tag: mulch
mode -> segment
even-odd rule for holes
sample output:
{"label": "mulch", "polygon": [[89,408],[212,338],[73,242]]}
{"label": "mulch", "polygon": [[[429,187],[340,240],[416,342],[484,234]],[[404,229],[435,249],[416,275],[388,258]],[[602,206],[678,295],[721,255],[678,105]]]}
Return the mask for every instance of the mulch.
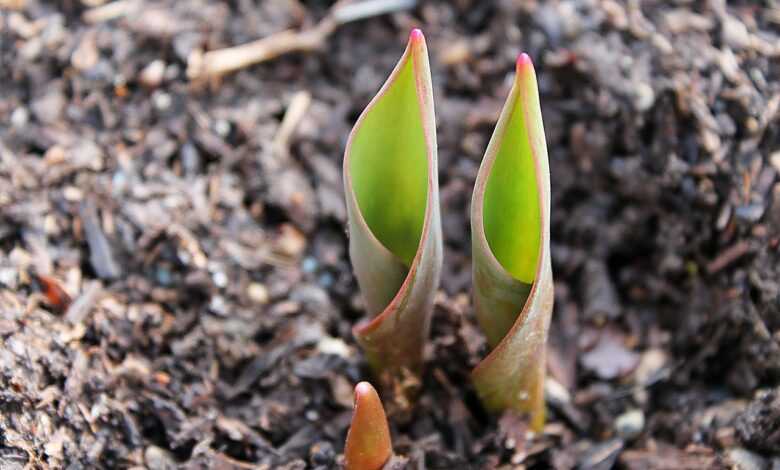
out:
{"label": "mulch", "polygon": [[[99,0],[0,0],[0,423],[0,468],[176,468],[273,469],[338,468],[351,413],[353,384],[371,377],[350,329],[362,316],[361,301],[348,259],[340,165],[347,133],[402,52],[409,29],[421,26],[427,37],[435,88],[445,260],[419,402],[390,416],[396,452],[414,469],[524,468],[647,469],[780,468],[780,9],[772,2],[477,1],[420,1],[411,9],[341,24],[314,50],[294,51],[221,77],[192,80],[187,69],[203,52],[243,44],[289,28],[306,31],[318,25],[332,6],[328,1]],[[471,309],[468,206],[478,166],[511,80],[515,56],[527,50],[537,67],[551,167],[553,268],[556,284],[547,384],[548,423],[541,435],[529,436],[525,422],[514,415],[491,416],[482,411],[468,377],[471,369],[488,351]]]}

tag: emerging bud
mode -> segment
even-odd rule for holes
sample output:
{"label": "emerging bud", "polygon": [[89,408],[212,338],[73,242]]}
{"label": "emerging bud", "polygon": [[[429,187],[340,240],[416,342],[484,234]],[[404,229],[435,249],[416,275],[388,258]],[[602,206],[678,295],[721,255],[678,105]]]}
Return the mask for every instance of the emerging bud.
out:
{"label": "emerging bud", "polygon": [[345,447],[346,470],[380,470],[392,455],[392,445],[387,421],[381,401],[374,387],[369,382],[359,382],[355,388],[354,413],[347,436]]}

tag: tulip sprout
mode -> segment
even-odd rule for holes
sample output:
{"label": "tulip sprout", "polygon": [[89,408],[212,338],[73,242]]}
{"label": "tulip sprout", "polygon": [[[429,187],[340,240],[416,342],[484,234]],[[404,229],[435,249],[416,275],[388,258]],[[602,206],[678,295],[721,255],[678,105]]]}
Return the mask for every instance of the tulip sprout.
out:
{"label": "tulip sprout", "polygon": [[[424,36],[419,30],[412,32],[405,52],[385,84],[360,116],[350,135],[344,156],[344,180],[347,204],[350,256],[370,320],[359,324],[353,331],[369,362],[384,384],[397,384],[407,373],[418,374],[421,370],[423,345],[427,338],[434,296],[439,282],[442,263],[442,240],[439,211],[436,140],[431,78]],[[554,298],[550,251],[550,196],[549,167],[535,72],[532,62],[525,53],[517,58],[515,79],[477,174],[471,208],[474,301],[477,320],[493,350],[471,373],[476,389],[485,407],[490,411],[511,410],[528,415],[533,429],[539,431],[544,423],[544,387],[546,342]]]}
{"label": "tulip sprout", "polygon": [[490,141],[476,180],[471,210],[474,298],[477,318],[493,351],[473,370],[472,377],[483,404],[490,410],[510,409],[530,415],[532,427],[539,431],[544,422],[544,388],[546,343],[554,296],[549,243],[550,195],[548,159],[535,73],[532,62],[525,53],[517,59],[515,80]]}
{"label": "tulip sprout", "polygon": [[378,470],[382,468],[392,455],[392,447],[388,424],[382,404],[374,387],[369,382],[361,382],[355,387],[354,410],[350,428],[348,432],[345,447],[345,470]]}
{"label": "tulip sprout", "polygon": [[439,282],[442,260],[442,246],[439,211],[436,138],[431,79],[425,40],[420,30],[413,30],[407,48],[385,84],[360,116],[349,137],[344,158],[344,181],[347,203],[350,257],[370,320],[355,327],[354,334],[365,352],[370,366],[385,384],[399,383],[409,374],[419,374],[422,363],[422,350],[428,335],[434,296]]}

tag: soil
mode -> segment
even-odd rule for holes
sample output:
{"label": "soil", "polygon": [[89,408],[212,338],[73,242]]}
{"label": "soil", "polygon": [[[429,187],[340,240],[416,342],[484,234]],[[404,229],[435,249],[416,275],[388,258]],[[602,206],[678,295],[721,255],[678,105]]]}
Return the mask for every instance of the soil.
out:
{"label": "soil", "polygon": [[[401,54],[410,28],[421,27],[428,39],[436,98],[445,259],[420,399],[406,415],[390,416],[395,450],[414,469],[526,468],[645,469],[780,468],[780,178],[780,9],[775,2],[724,1],[421,1],[411,9],[340,25],[314,50],[294,51],[214,80],[191,80],[186,73],[201,52],[242,44],[285,29],[309,30],[328,14],[331,1],[117,0],[108,11],[102,0],[0,0],[0,413],[0,468],[176,468],[269,469],[338,468],[351,412],[352,386],[370,375],[350,330],[363,313],[347,255],[340,167],[346,134]],[[490,416],[481,409],[467,375],[488,351],[471,312],[468,204],[480,159],[511,81],[515,56],[527,50],[537,66],[551,165],[553,266],[556,286],[547,389],[548,421],[543,434],[531,437],[516,415]]]}

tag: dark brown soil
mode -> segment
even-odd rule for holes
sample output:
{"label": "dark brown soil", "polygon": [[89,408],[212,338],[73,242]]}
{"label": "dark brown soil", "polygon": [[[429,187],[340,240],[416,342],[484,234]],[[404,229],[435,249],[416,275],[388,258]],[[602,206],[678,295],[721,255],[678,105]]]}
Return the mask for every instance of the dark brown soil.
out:
{"label": "dark brown soil", "polygon": [[[104,20],[94,15],[102,0],[0,0],[0,468],[337,468],[351,412],[351,389],[369,373],[349,329],[361,316],[360,300],[347,256],[340,168],[345,139],[354,120],[400,57],[409,29],[421,26],[428,39],[435,88],[446,257],[420,400],[408,416],[391,416],[395,448],[415,469],[524,468],[643,469],[780,468],[780,277],[780,9],[775,2],[671,1],[422,1],[413,9],[342,25],[316,50],[292,53],[221,78],[195,83],[186,74],[199,52],[241,44],[287,28],[309,29],[327,14],[331,1],[139,0],[122,16]],[[529,439],[524,423],[513,416],[490,417],[480,409],[467,375],[487,350],[470,309],[468,202],[477,167],[508,88],[517,52],[527,50],[537,65],[552,171],[552,229],[556,300],[550,343],[548,393],[549,422],[543,435]],[[288,139],[279,126],[292,103],[305,110]]]}

